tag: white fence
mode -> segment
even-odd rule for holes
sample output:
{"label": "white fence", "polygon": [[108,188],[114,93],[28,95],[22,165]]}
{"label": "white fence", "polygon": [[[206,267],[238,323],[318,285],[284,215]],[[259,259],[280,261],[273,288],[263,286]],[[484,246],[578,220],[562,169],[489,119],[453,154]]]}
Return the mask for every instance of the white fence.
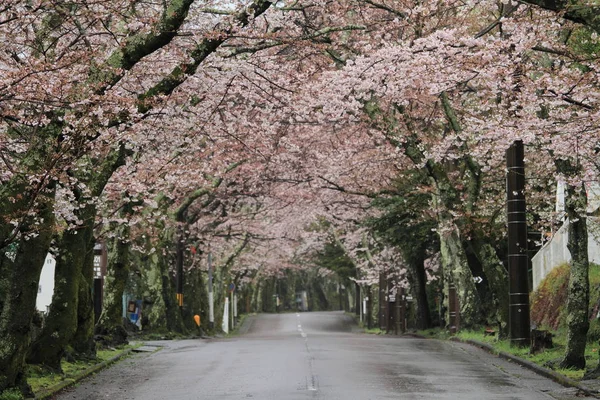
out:
{"label": "white fence", "polygon": [[[536,255],[532,257],[533,279],[533,290],[536,290],[540,283],[549,272],[557,266],[571,261],[571,255],[567,248],[568,234],[568,227],[569,221],[565,220],[564,224],[561,227],[553,236],[540,250]],[[588,253],[589,261],[600,265],[600,247],[599,243],[600,233],[600,221],[596,218],[592,217],[588,217]]]}

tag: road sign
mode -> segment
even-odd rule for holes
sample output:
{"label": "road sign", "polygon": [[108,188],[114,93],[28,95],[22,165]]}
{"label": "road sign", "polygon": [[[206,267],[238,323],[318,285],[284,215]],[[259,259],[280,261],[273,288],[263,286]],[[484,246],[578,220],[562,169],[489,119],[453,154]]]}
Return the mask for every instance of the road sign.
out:
{"label": "road sign", "polygon": [[234,283],[230,283],[228,286],[228,292],[231,293],[235,291],[235,285]]}

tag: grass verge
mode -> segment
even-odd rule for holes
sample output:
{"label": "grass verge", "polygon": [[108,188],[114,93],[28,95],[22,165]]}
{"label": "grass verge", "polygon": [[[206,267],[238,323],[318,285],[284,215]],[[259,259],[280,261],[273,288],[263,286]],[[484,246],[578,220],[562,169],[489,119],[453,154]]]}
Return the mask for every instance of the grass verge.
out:
{"label": "grass verge", "polygon": [[98,350],[96,359],[81,361],[70,362],[65,360],[61,362],[63,373],[57,373],[39,366],[31,365],[27,365],[27,380],[38,399],[38,394],[44,393],[51,388],[59,386],[67,386],[77,380],[87,371],[101,364],[106,363],[128,352],[137,347],[141,346],[141,344],[120,347],[116,349],[108,349]]}
{"label": "grass verge", "polygon": [[[535,364],[552,370],[568,378],[579,382],[587,371],[583,370],[562,369],[557,367],[564,354],[566,341],[566,334],[559,332],[553,332],[553,347],[534,354],[531,353],[529,348],[522,348],[511,346],[509,339],[502,339],[498,338],[497,334],[491,335],[486,335],[483,328],[480,330],[466,330],[458,332],[455,337],[463,341],[473,341],[487,344],[492,347],[494,352],[498,355],[500,352],[507,353]],[[593,370],[598,364],[598,343],[588,343],[585,354],[587,363],[587,370]],[[453,336],[449,334],[446,330],[436,329],[431,329],[424,331],[419,331],[418,334],[422,336],[446,340]]]}

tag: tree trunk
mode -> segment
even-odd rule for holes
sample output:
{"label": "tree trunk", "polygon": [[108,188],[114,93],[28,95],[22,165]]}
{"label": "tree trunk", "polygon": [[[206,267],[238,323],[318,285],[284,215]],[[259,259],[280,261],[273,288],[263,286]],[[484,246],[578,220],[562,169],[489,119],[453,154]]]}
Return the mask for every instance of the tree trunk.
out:
{"label": "tree trunk", "polygon": [[589,270],[588,249],[587,219],[585,215],[586,201],[585,187],[577,192],[570,186],[565,204],[566,212],[569,220],[567,248],[571,254],[571,268],[569,282],[567,304],[567,342],[565,354],[560,364],[560,368],[567,368],[584,369],[586,364],[585,351],[589,326],[589,278],[588,274]]}
{"label": "tree trunk", "polygon": [[77,230],[68,230],[63,233],[58,245],[59,250],[55,272],[55,289],[50,310],[40,335],[32,345],[28,361],[34,364],[42,364],[57,371],[61,370],[60,361],[69,345],[84,358],[95,357],[95,347],[93,341],[93,302],[91,292],[92,287],[90,282],[93,276],[93,229],[96,210],[94,206],[88,206],[79,212],[84,224]]}
{"label": "tree trunk", "polygon": [[165,306],[165,316],[167,331],[183,334],[185,330],[181,313],[177,300],[174,282],[172,277],[169,272],[167,263],[165,258],[162,258],[159,266],[161,274],[160,278],[162,286],[161,291],[162,299]]}
{"label": "tree trunk", "polygon": [[96,347],[94,339],[95,316],[94,309],[93,288],[94,276],[94,256],[95,238],[93,233],[93,229],[95,221],[96,208],[90,206],[86,211],[85,247],[83,247],[79,250],[85,253],[79,276],[78,301],[77,318],[77,329],[73,338],[70,343],[74,351],[75,357],[79,359],[92,359],[96,358]]}
{"label": "tree trunk", "polygon": [[361,299],[361,289],[360,285],[356,282],[354,282],[355,290],[355,315],[360,316],[361,314],[361,306],[362,308]]}
{"label": "tree trunk", "polygon": [[85,245],[85,235],[78,231],[71,230],[63,233],[58,245],[59,250],[56,262],[54,281],[55,287],[48,315],[41,333],[31,347],[28,363],[41,364],[56,371],[62,372],[60,363],[71,340],[74,336],[77,328],[77,318],[79,295],[80,269],[86,255],[81,250]]}
{"label": "tree trunk", "polygon": [[[0,254],[0,269],[7,274],[0,276],[0,284],[3,288],[4,295],[0,317],[0,392],[11,387],[20,387],[24,393],[29,394],[30,390],[24,378],[25,360],[29,348],[31,327],[34,313],[41,271],[49,249],[54,227],[53,194],[43,198],[38,198],[38,209],[34,220],[26,221],[22,227],[21,232],[35,231],[39,236],[19,241],[13,261],[4,254]],[[35,224],[40,221],[44,223]]]}
{"label": "tree trunk", "polygon": [[128,224],[115,226],[115,237],[108,242],[108,255],[107,276],[105,277],[104,290],[103,309],[95,330],[97,334],[102,336],[102,341],[109,346],[116,346],[128,343],[127,338],[127,332],[123,325],[123,296],[127,282],[129,278],[130,262],[130,229]]}
{"label": "tree trunk", "polygon": [[[87,261],[84,265],[84,270],[79,277],[78,303],[77,320],[77,328],[74,336],[70,344],[74,351],[74,357],[77,359],[87,360],[96,358],[96,344],[94,338],[95,319],[93,295],[93,260],[90,267],[86,267]],[[93,245],[90,245],[88,252],[93,254]]]}
{"label": "tree trunk", "polygon": [[472,246],[473,250],[481,265],[484,273],[487,279],[488,285],[492,293],[493,309],[497,310],[495,317],[499,327],[500,334],[505,336],[508,332],[509,309],[508,286],[508,276],[507,272],[493,247],[479,238],[475,238],[470,242]]}
{"label": "tree trunk", "polygon": [[[418,329],[428,329],[432,324],[426,287],[427,281],[424,265],[424,259],[420,259],[415,263],[414,263],[410,269],[411,287],[415,296],[416,304],[417,321],[416,322]],[[401,299],[397,296],[396,301],[401,301]]]}
{"label": "tree trunk", "polygon": [[148,295],[146,298],[149,304],[145,309],[148,320],[148,325],[151,330],[157,332],[166,331],[167,327],[165,319],[166,312],[162,294],[162,273],[160,265],[163,262],[157,253],[163,250],[159,247],[158,252],[153,253],[149,258],[149,267],[147,273],[148,279]]}
{"label": "tree trunk", "polygon": [[193,318],[195,314],[201,316],[201,323],[203,327],[208,327],[208,294],[203,279],[201,270],[197,267],[194,267],[186,273],[184,292],[186,295],[186,301],[183,315],[185,324],[192,332],[198,329]]}
{"label": "tree trunk", "polygon": [[[468,264],[466,255],[456,227],[453,223],[451,229],[447,232],[439,231],[442,267],[446,278],[445,281],[449,284],[453,283],[456,287],[458,296],[460,317],[461,324],[465,326],[474,326],[481,322],[480,305],[479,297],[474,283],[473,276]],[[449,316],[446,321],[450,321]]]}

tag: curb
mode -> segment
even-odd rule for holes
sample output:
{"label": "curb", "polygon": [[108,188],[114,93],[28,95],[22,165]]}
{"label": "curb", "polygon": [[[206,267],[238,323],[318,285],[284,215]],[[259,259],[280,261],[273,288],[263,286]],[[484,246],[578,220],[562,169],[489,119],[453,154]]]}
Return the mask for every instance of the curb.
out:
{"label": "curb", "polygon": [[503,359],[513,362],[534,372],[542,376],[552,380],[566,387],[571,387],[579,390],[589,396],[600,399],[598,391],[594,391],[581,385],[580,383],[554,371],[508,353],[500,351],[498,351],[488,344],[474,340],[462,340],[456,337],[452,337],[448,340],[457,342],[464,343],[480,348]]}
{"label": "curb", "polygon": [[38,400],[47,399],[58,392],[63,390],[71,386],[85,378],[107,367],[123,358],[133,352],[134,349],[128,349],[110,359],[94,365],[70,378],[67,378],[63,381],[55,385],[35,393],[35,397],[30,399]]}

